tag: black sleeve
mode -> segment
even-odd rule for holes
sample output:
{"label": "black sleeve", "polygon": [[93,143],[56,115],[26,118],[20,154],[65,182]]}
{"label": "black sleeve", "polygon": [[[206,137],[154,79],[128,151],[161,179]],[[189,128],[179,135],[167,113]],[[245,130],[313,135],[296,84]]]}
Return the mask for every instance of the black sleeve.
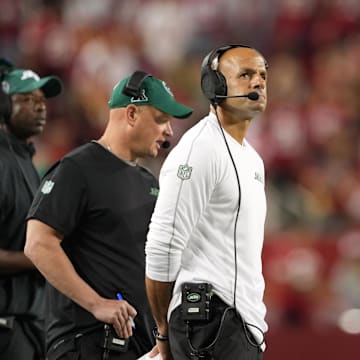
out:
{"label": "black sleeve", "polygon": [[66,236],[72,232],[85,210],[86,204],[87,185],[86,180],[78,165],[70,159],[65,158],[55,166],[51,168],[50,172],[46,174],[35,196],[26,219],[36,219],[45,223]]}
{"label": "black sleeve", "polygon": [[0,237],[6,232],[2,228],[8,227],[8,219],[12,214],[14,206],[15,208],[15,203],[14,190],[15,192],[14,183],[14,177],[11,170],[9,166],[0,159]]}
{"label": "black sleeve", "polygon": [[3,183],[3,173],[4,175],[3,166],[1,160],[0,161],[0,175],[1,173],[0,180],[0,234],[3,220],[5,217],[5,210],[4,212],[5,204],[5,191]]}

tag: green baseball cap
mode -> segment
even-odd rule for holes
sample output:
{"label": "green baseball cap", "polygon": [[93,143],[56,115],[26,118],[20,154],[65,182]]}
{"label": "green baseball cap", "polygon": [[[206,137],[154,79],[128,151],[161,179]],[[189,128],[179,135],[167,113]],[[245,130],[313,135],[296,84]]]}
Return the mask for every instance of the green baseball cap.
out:
{"label": "green baseball cap", "polygon": [[148,105],[153,106],[159,110],[176,118],[182,119],[189,117],[194,110],[176,101],[172,92],[165,82],[150,75],[148,75],[141,83],[137,91],[137,95],[126,94],[126,88],[131,77],[132,76],[127,77],[119,82],[114,88],[108,103],[110,109],[125,107],[131,104],[138,105],[136,106]]}
{"label": "green baseball cap", "polygon": [[41,89],[46,97],[53,97],[59,94],[62,90],[62,83],[60,79],[56,76],[49,76],[40,78],[40,76],[31,70],[19,69],[15,69],[10,72],[4,76],[2,85],[4,91],[10,95],[20,93],[26,93],[31,92],[37,89]]}

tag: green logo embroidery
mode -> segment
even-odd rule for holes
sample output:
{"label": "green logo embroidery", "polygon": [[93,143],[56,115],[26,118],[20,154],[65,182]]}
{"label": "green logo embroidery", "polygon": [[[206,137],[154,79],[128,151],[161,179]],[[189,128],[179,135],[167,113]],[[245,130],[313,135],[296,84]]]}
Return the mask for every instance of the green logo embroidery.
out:
{"label": "green logo embroidery", "polygon": [[159,189],[157,188],[151,187],[149,194],[153,196],[157,197],[159,193]]}

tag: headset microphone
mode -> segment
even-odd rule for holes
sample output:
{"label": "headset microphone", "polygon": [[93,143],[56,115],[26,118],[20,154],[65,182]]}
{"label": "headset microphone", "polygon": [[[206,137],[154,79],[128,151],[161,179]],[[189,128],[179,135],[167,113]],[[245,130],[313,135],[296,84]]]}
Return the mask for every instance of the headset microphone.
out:
{"label": "headset microphone", "polygon": [[220,99],[227,98],[233,98],[244,97],[249,98],[249,99],[254,101],[258,100],[260,96],[259,95],[257,92],[250,92],[249,94],[243,95],[235,95],[231,96],[223,95],[216,95],[216,98],[222,98]]}
{"label": "headset microphone", "polygon": [[164,149],[168,149],[170,146],[170,142],[168,141],[164,141],[161,145],[162,148]]}

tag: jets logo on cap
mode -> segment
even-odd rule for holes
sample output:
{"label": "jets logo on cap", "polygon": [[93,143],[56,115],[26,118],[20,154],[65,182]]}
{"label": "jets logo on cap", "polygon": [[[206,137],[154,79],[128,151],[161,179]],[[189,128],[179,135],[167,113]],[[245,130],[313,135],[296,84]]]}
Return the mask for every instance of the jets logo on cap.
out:
{"label": "jets logo on cap", "polygon": [[141,102],[147,102],[148,100],[148,98],[145,93],[145,89],[142,89],[140,95],[136,97],[132,97],[131,100],[132,103]]}
{"label": "jets logo on cap", "polygon": [[165,82],[166,81],[162,81],[162,84],[165,90],[173,97],[174,97],[174,96],[171,90]]}
{"label": "jets logo on cap", "polygon": [[40,79],[40,78],[37,74],[30,70],[26,70],[22,72],[21,80],[26,80],[30,78],[32,78],[36,80],[37,81],[41,80]]}

